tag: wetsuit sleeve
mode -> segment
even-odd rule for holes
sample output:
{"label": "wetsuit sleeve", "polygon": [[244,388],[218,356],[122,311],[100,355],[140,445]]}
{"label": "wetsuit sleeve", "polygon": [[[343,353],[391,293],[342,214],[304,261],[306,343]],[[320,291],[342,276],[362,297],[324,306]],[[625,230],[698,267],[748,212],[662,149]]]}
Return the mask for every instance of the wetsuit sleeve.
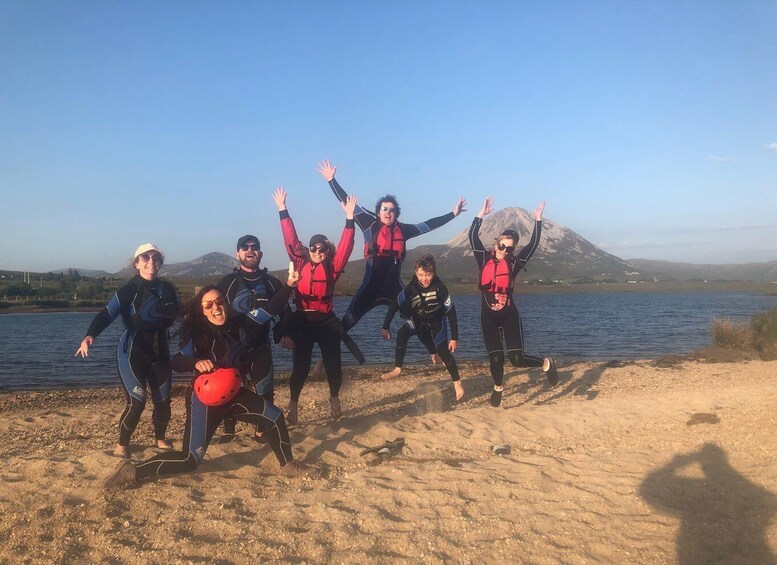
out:
{"label": "wetsuit sleeve", "polygon": [[349,259],[354,247],[354,241],[355,233],[354,220],[347,220],[339,242],[337,248],[333,262],[334,272],[334,281],[336,282],[342,273]]}
{"label": "wetsuit sleeve", "polygon": [[180,373],[187,373],[195,371],[195,365],[199,360],[195,355],[193,342],[191,339],[182,347],[180,351],[171,358],[171,366],[174,371]]}
{"label": "wetsuit sleeve", "polygon": [[290,259],[294,264],[296,270],[300,271],[307,255],[305,248],[298,238],[294,224],[287,210],[283,210],[279,212],[282,231],[285,245],[287,253]]}
{"label": "wetsuit sleeve", "polygon": [[515,278],[535,252],[538,246],[542,229],[542,222],[541,221],[535,221],[535,226],[530,241],[519,253],[513,266],[511,275]]}
{"label": "wetsuit sleeve", "polygon": [[405,240],[427,233],[442,226],[454,218],[455,216],[452,211],[442,216],[435,217],[418,224],[407,224],[399,223],[401,229]]}
{"label": "wetsuit sleeve", "polygon": [[[278,279],[272,275],[266,274],[266,277],[269,285],[272,289],[273,296],[282,290],[285,285]],[[279,315],[282,321],[292,312],[291,308],[288,303],[288,298],[284,305],[278,315]]]}
{"label": "wetsuit sleeve", "polygon": [[95,317],[92,321],[87,331],[86,335],[96,338],[119,316],[124,306],[128,305],[131,299],[132,289],[131,285],[125,285],[117,290],[105,306]]}
{"label": "wetsuit sleeve", "polygon": [[383,324],[382,329],[389,330],[392,321],[396,313],[399,309],[399,305],[398,301],[399,297],[403,296],[403,291],[401,291],[397,299],[392,302],[389,306],[386,313]]}
{"label": "wetsuit sleeve", "polygon": [[458,330],[456,309],[449,292],[447,288],[448,287],[441,283],[438,288],[441,290],[441,299],[451,332],[451,340],[455,340],[458,341]]}
{"label": "wetsuit sleeve", "polygon": [[471,247],[479,269],[482,269],[485,263],[486,251],[479,237],[479,231],[482,223],[482,219],[478,217],[475,217],[472,223],[468,234]]}
{"label": "wetsuit sleeve", "polygon": [[[356,223],[360,228],[363,231],[367,230],[377,218],[375,214],[366,210],[357,204],[354,213],[354,219]],[[341,187],[335,178],[328,182],[331,189],[340,202],[344,204],[346,203],[347,195],[346,191]]]}
{"label": "wetsuit sleeve", "polygon": [[292,288],[285,284],[271,299],[260,308],[249,311],[246,315],[246,319],[252,323],[260,325],[265,325],[273,320],[274,316],[281,313],[288,302]]}

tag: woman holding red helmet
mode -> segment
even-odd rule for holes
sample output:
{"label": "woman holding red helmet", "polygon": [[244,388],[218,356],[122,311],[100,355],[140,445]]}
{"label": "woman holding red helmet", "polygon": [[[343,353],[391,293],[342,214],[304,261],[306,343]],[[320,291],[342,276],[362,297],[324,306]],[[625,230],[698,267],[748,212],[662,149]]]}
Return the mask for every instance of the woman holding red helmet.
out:
{"label": "woman holding red helmet", "polygon": [[196,372],[187,396],[187,414],[182,451],[163,453],[137,465],[125,459],[105,482],[107,488],[126,485],[155,476],[193,471],[203,460],[207,447],[217,427],[226,416],[255,425],[262,433],[262,439],[271,446],[279,462],[283,475],[298,475],[304,471],[304,466],[293,458],[288,430],[281,410],[249,388],[240,386],[240,372],[244,369],[245,361],[239,335],[239,324],[267,324],[282,310],[299,278],[295,271],[289,277],[286,285],[262,308],[250,311],[247,315],[230,322],[224,298],[220,290],[214,286],[206,286],[182,309],[181,350],[172,359],[172,368],[178,372]]}

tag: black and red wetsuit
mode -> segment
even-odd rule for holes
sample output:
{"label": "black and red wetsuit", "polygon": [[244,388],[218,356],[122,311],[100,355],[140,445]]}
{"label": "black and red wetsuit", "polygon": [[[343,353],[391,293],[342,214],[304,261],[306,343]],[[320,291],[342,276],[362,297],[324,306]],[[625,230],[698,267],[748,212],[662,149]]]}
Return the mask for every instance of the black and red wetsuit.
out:
{"label": "black and red wetsuit", "polygon": [[525,367],[543,367],[543,357],[525,354],[521,318],[512,296],[515,278],[537,249],[540,240],[542,221],[536,221],[530,241],[517,255],[507,255],[503,261],[496,261],[494,252],[485,249],[478,235],[482,219],[475,216],[469,231],[469,238],[479,270],[479,286],[482,295],[481,306],[481,328],[490,363],[490,369],[495,385],[502,386],[504,369],[504,351],[502,341],[503,335],[509,359],[514,366]]}
{"label": "black and red wetsuit", "polygon": [[[365,273],[362,283],[355,293],[343,319],[343,325],[347,331],[351,328],[370,310],[379,305],[390,305],[404,286],[400,277],[402,261],[405,257],[407,240],[431,231],[444,225],[455,217],[453,211],[418,224],[406,224],[397,221],[391,226],[387,226],[380,221],[376,214],[357,205],[355,210],[354,219],[364,234],[364,256],[366,260]],[[346,202],[347,194],[334,178],[329,183],[330,187],[335,195],[342,203]]]}
{"label": "black and red wetsuit", "polygon": [[383,329],[388,330],[395,314],[398,309],[406,320],[397,332],[395,356],[395,367],[403,367],[409,337],[415,333],[430,353],[436,352],[442,360],[449,372],[453,381],[460,380],[456,363],[449,349],[448,325],[450,325],[450,339],[458,341],[458,331],[456,310],[447,288],[441,280],[434,276],[428,287],[422,287],[415,276],[397,296],[395,301],[390,305],[384,320]]}
{"label": "black and red wetsuit", "polygon": [[300,277],[295,293],[296,311],[293,316],[291,324],[295,345],[293,356],[293,368],[290,380],[291,399],[297,402],[310,369],[313,346],[318,342],[326,372],[331,396],[337,398],[342,382],[341,353],[340,346],[342,327],[333,310],[332,302],[335,284],[343,272],[354,246],[354,220],[347,220],[335,253],[318,264],[311,263],[308,248],[303,245],[297,235],[294,224],[286,209],[279,213],[287,253]]}

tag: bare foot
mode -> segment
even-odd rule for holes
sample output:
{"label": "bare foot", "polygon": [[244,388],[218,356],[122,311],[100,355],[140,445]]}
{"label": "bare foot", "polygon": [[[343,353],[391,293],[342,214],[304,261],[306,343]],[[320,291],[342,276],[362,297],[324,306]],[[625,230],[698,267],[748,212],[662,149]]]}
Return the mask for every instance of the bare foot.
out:
{"label": "bare foot", "polygon": [[338,397],[331,397],[330,400],[331,415],[334,420],[338,420],[342,415],[342,411],[340,401]]}
{"label": "bare foot", "polygon": [[117,444],[112,454],[117,457],[128,458],[128,447]]}
{"label": "bare foot", "polygon": [[464,395],[464,390],[462,385],[460,381],[453,381],[454,388],[455,392],[455,396],[457,401],[461,400],[461,399]]}
{"label": "bare foot", "polygon": [[297,424],[298,420],[298,402],[296,401],[290,400],[286,416],[286,421],[290,424]]}
{"label": "bare foot", "polygon": [[172,441],[165,439],[160,439],[158,440],[157,441],[157,448],[163,450],[168,451],[173,449],[173,445]]}
{"label": "bare foot", "polygon": [[393,370],[382,374],[380,379],[384,379],[384,380],[396,377],[400,375],[403,368],[399,367],[395,367]]}
{"label": "bare foot", "polygon": [[438,355],[436,354],[432,354],[431,356],[431,360],[432,364],[436,365],[440,363],[440,359]]}
{"label": "bare foot", "polygon": [[323,363],[323,359],[319,359],[310,374],[310,377],[315,380],[322,378],[324,373]]}

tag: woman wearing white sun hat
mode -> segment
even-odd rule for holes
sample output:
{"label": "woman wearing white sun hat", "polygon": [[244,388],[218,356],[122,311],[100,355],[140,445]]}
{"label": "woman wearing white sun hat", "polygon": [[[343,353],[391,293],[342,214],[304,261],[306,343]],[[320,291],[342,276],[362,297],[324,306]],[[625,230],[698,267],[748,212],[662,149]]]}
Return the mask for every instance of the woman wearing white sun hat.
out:
{"label": "woman wearing white sun hat", "polygon": [[164,254],[154,243],[146,243],[137,247],[132,264],[138,272],[127,284],[119,288],[103,309],[95,316],[75,355],[86,357],[95,340],[117,317],[121,316],[126,329],[120,338],[117,353],[119,375],[126,394],[126,406],[119,423],[119,441],[113,453],[117,456],[127,457],[130,438],[137,425],[146,402],[146,389],[150,390],[154,407],[152,419],[157,447],[164,450],[172,450],[172,443],[165,438],[167,426],[170,418],[170,392],[172,383],[167,329],[175,322],[179,309],[179,301],[174,285],[157,277],[164,260]]}

